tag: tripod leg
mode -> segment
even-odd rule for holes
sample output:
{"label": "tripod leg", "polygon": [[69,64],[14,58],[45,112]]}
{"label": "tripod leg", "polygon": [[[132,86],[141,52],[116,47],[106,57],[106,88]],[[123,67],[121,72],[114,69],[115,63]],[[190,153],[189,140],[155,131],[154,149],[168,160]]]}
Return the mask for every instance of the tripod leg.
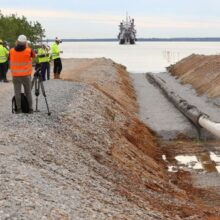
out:
{"label": "tripod leg", "polygon": [[35,77],[34,77],[31,83],[31,90],[32,90],[35,84],[35,79],[36,81]]}
{"label": "tripod leg", "polygon": [[42,93],[45,99],[46,107],[47,107],[48,115],[51,115],[51,113],[49,109],[49,105],[48,104],[45,90],[43,83],[42,76],[40,80],[40,85]]}
{"label": "tripod leg", "polygon": [[38,112],[39,111],[38,108],[38,97],[40,93],[40,92],[39,88],[40,90],[39,86],[40,88],[39,79],[36,79],[35,82],[35,88],[36,102],[36,107],[35,111]]}

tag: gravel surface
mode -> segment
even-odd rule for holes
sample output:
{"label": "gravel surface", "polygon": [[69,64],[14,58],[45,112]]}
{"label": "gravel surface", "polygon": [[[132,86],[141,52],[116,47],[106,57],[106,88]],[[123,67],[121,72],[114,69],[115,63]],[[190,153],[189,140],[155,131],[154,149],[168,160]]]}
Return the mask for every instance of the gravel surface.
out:
{"label": "gravel surface", "polygon": [[[161,136],[166,139],[174,138],[181,133],[194,138],[198,138],[198,134],[194,126],[176,109],[172,103],[170,103],[158,87],[151,84],[146,78],[146,74],[131,74],[138,95],[138,99],[140,107],[140,115],[141,119]],[[211,100],[204,96],[198,96],[193,88],[189,85],[182,85],[179,80],[177,80],[167,72],[162,73],[157,73],[156,75],[166,82],[167,86],[174,91],[180,96],[191,104],[197,106],[199,110],[209,115],[212,120],[216,121],[220,121],[219,114],[219,107],[216,106],[216,100],[211,101]],[[202,132],[202,136],[204,139],[209,138],[215,138],[212,134],[208,134],[204,129]]]}
{"label": "gravel surface", "polygon": [[45,83],[46,92],[48,97],[48,102],[52,113],[51,117],[47,115],[46,107],[42,93],[39,97],[39,113],[30,114],[11,114],[12,84],[1,84],[1,98],[0,107],[2,112],[0,116],[0,205],[0,220],[7,220],[44,220],[72,219],[76,220],[87,219],[141,219],[164,219],[163,215],[148,208],[148,202],[142,207],[130,201],[126,197],[119,194],[118,183],[123,180],[123,176],[118,172],[112,172],[111,168],[104,165],[102,160],[111,162],[108,152],[112,144],[112,138],[107,126],[107,121],[103,115],[112,101],[90,86],[80,83],[67,82],[58,80],[52,80]]}
{"label": "gravel surface", "polygon": [[[74,99],[74,94],[84,88],[83,85],[51,80],[45,84],[49,104],[52,113],[51,117],[47,115],[46,107],[42,93],[39,97],[39,106],[40,112],[31,115],[27,114],[20,114],[16,115],[11,113],[11,99],[13,91],[12,84],[4,85],[4,99],[1,100],[0,105],[2,112],[0,116],[1,123],[0,124],[0,178],[0,219],[43,219],[47,219],[54,215],[65,216],[65,211],[69,211],[69,207],[75,208],[79,206],[79,192],[77,188],[71,189],[72,197],[69,197],[67,181],[63,181],[69,178],[65,169],[59,168],[57,164],[50,164],[53,160],[53,155],[62,143],[59,137],[63,127],[59,127],[59,114],[67,109],[70,101]],[[54,138],[57,134],[57,139]],[[63,185],[58,183],[63,182]],[[43,213],[47,214],[45,217]]]}

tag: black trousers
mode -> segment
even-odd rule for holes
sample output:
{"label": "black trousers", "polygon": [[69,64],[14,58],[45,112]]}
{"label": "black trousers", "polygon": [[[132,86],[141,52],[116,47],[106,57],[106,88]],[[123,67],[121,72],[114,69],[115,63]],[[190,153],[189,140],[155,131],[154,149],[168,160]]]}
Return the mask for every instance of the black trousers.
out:
{"label": "black trousers", "polygon": [[0,81],[5,80],[6,80],[7,66],[7,62],[3,62],[5,63],[0,63]]}
{"label": "black trousers", "polygon": [[60,74],[62,70],[62,63],[60,58],[56,58],[58,59],[54,59],[54,68],[53,72],[56,74]]}
{"label": "black trousers", "polygon": [[47,62],[47,66],[46,70],[47,76],[47,80],[50,80],[50,62]]}

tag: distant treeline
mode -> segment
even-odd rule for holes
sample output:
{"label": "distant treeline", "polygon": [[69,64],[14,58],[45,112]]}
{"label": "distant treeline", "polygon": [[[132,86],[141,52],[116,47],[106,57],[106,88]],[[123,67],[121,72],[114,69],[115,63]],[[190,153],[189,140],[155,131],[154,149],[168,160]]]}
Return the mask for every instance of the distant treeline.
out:
{"label": "distant treeline", "polygon": [[[138,38],[137,41],[144,42],[220,42],[220,38],[213,38],[209,37],[211,38]],[[63,42],[115,42],[119,40],[115,38],[110,38],[106,39],[100,38],[101,39],[96,38],[98,39],[62,39]],[[55,40],[53,39],[47,39],[43,41],[51,42]]]}
{"label": "distant treeline", "polygon": [[20,17],[14,14],[8,15],[7,16],[3,15],[0,10],[0,37],[3,41],[7,41],[10,45],[11,46],[13,46],[18,36],[22,34],[26,35],[28,40],[32,43],[34,44],[41,40],[44,36],[45,30],[44,30],[39,22],[29,22],[24,16]]}

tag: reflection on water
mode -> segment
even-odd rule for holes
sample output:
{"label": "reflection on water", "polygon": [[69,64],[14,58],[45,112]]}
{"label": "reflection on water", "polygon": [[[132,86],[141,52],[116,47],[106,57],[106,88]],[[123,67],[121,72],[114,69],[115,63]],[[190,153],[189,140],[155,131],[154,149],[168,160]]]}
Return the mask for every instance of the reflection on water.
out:
{"label": "reflection on water", "polygon": [[211,160],[215,161],[216,165],[216,168],[220,174],[220,155],[217,155],[212,152],[210,154]]}
{"label": "reflection on water", "polygon": [[181,58],[180,57],[180,52],[166,50],[164,51],[163,52],[163,57],[169,64],[173,64],[178,62]]}
{"label": "reflection on water", "polygon": [[[191,156],[187,155],[179,155],[174,158],[177,160],[177,161],[180,169],[186,167],[190,169],[201,170],[203,170],[207,172],[219,172],[220,174],[220,156],[213,152],[207,152],[205,153],[199,153],[201,154]],[[174,170],[173,166],[168,168],[169,171],[174,172],[176,171],[176,167]]]}

